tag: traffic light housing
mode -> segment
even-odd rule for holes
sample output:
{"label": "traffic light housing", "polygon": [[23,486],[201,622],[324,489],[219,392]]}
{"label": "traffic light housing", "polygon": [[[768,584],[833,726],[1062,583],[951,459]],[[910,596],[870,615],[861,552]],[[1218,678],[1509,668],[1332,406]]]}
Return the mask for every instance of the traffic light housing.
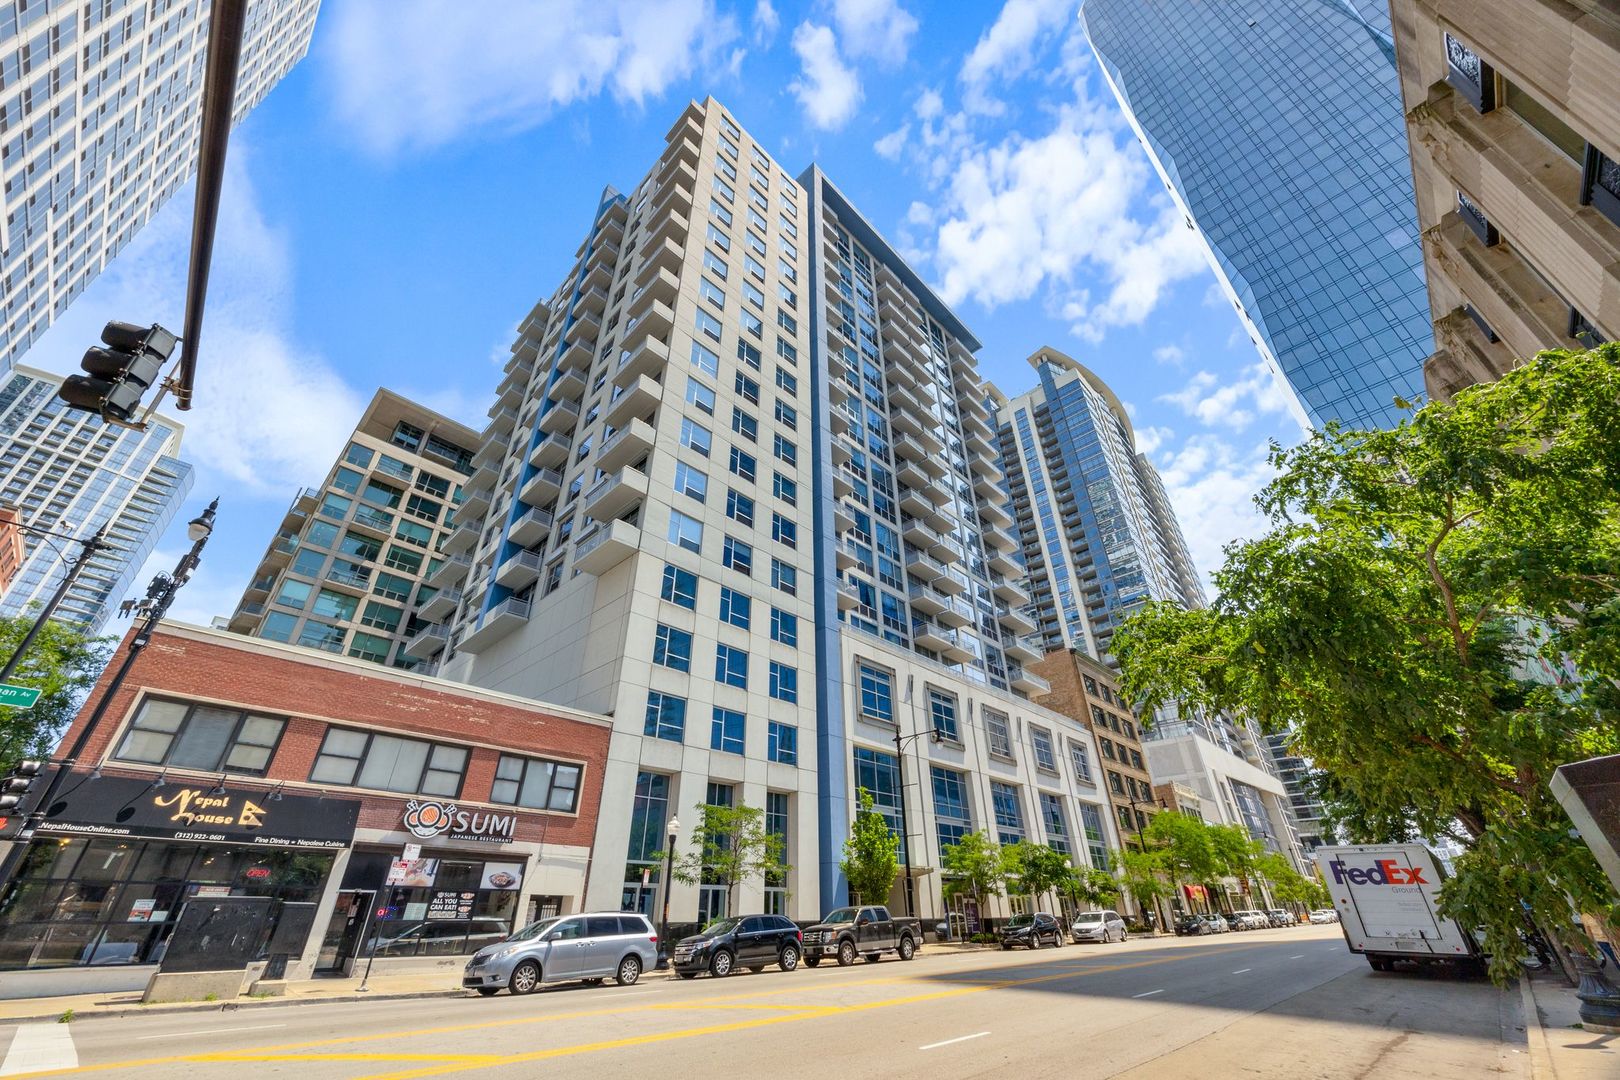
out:
{"label": "traffic light housing", "polygon": [[0,779],[0,815],[7,815],[15,812],[21,807],[29,792],[43,771],[44,763],[38,760],[24,760],[16,764],[7,775]]}
{"label": "traffic light housing", "polygon": [[69,407],[98,414],[108,419],[131,424],[145,391],[158,381],[162,368],[178,342],[177,337],[159,325],[144,327],[113,320],[106,324],[101,336],[103,345],[88,349],[80,364],[87,374],[66,377],[58,394]]}

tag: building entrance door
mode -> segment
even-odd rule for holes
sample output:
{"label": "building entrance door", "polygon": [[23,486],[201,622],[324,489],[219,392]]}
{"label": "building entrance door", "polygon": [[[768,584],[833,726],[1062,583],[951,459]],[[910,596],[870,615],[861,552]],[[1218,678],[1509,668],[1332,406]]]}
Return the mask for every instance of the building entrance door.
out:
{"label": "building entrance door", "polygon": [[324,933],[315,968],[316,973],[346,974],[349,962],[358,956],[362,945],[365,928],[371,923],[371,907],[376,895],[372,890],[344,890],[339,892],[327,927]]}

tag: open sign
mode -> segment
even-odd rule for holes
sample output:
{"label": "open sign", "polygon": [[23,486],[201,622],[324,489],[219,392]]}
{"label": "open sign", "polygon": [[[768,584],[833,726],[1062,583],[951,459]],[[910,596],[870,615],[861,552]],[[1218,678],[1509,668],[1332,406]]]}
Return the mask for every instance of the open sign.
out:
{"label": "open sign", "polygon": [[245,878],[249,880],[264,880],[270,877],[272,870],[268,867],[251,867],[246,870],[244,874]]}

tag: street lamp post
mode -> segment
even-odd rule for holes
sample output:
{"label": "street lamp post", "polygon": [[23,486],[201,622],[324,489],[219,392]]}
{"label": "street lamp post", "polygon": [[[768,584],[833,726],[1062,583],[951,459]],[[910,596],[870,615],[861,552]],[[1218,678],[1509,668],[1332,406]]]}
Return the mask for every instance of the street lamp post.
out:
{"label": "street lamp post", "polygon": [[[1152,806],[1151,802],[1144,804],[1139,804],[1134,794],[1127,795],[1131,807],[1135,824],[1139,850],[1142,854],[1146,854],[1145,841],[1143,835],[1143,819],[1138,807],[1142,805]],[[1165,925],[1166,916],[1159,898],[1155,898],[1154,906],[1161,923],[1161,927]],[[1159,799],[1159,806],[1160,810],[1168,810],[1168,806],[1164,799]]]}
{"label": "street lamp post", "polygon": [[668,944],[670,895],[673,884],[673,870],[677,838],[681,828],[678,818],[672,816],[668,824],[666,863],[663,874],[663,887],[662,910],[660,929],[660,945],[658,967],[667,964],[671,951]]}
{"label": "street lamp post", "polygon": [[14,673],[24,656],[93,556],[109,546],[104,542],[105,527],[98,528],[91,537],[83,539],[71,537],[19,524],[18,531],[45,539],[52,537],[70,540],[81,545],[82,549],[78,557],[69,566],[66,573],[5,665],[0,671],[0,683],[7,682]]}
{"label": "street lamp post", "polygon": [[[897,772],[904,860],[906,913],[908,918],[916,917],[913,878],[911,864],[911,840],[907,807],[903,761],[903,751],[904,745],[927,735],[936,743],[941,739],[938,730],[921,731],[902,736],[897,725],[894,735],[894,741],[896,748]],[[913,703],[912,714],[915,720],[915,704]]]}
{"label": "street lamp post", "polygon": [[[21,836],[30,836],[38,822],[49,815],[54,796],[82,752],[90,734],[96,729],[139,655],[149,643],[157,624],[163,619],[179,590],[192,576],[200,562],[200,554],[212,532],[218,503],[217,497],[197,518],[188,523],[188,536],[193,542],[192,547],[179,561],[174,571],[156,575],[142,600],[127,600],[120,606],[120,614],[137,616],[141,620],[133,635],[121,664],[108,684],[90,717],[81,727],[66,755],[60,760],[51,780],[21,831]],[[10,876],[0,873],[0,882]]]}

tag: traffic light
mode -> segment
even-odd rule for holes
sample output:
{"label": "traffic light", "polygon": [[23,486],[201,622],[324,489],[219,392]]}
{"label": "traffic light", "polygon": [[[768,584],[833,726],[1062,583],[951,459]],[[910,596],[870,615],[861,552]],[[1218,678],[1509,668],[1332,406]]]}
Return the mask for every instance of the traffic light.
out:
{"label": "traffic light", "polygon": [[119,321],[107,323],[100,337],[105,346],[91,347],[85,354],[80,366],[89,374],[66,377],[58,394],[69,407],[98,414],[105,418],[127,423],[132,422],[144,392],[158,380],[163,365],[178,342],[177,337],[159,325],[143,327]]}
{"label": "traffic light", "polygon": [[22,760],[4,778],[0,778],[0,816],[16,812],[21,805],[43,769],[44,763],[38,760]]}

